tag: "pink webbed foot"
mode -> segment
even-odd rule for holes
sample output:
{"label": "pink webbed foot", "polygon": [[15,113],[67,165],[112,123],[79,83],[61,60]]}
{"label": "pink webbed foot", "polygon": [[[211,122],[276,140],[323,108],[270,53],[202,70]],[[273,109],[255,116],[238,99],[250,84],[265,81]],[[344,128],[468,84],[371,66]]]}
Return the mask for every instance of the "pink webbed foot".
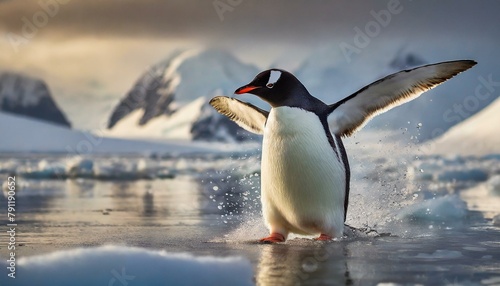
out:
{"label": "pink webbed foot", "polygon": [[284,235],[283,235],[279,233],[271,233],[270,236],[263,238],[259,240],[259,243],[266,244],[270,244],[280,242],[285,242],[286,239],[285,239]]}
{"label": "pink webbed foot", "polygon": [[315,240],[320,241],[329,241],[333,239],[331,236],[325,234],[321,234],[318,238],[315,238]]}

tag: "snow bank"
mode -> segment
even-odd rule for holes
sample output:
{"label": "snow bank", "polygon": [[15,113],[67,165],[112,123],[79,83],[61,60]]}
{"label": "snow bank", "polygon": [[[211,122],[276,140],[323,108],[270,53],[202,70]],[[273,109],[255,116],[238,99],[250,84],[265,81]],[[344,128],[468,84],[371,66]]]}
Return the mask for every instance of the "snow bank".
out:
{"label": "snow bank", "polygon": [[442,181],[472,181],[479,182],[484,181],[488,179],[488,174],[485,170],[479,169],[466,169],[464,170],[449,170],[442,172],[436,176],[437,180]]}
{"label": "snow bank", "polygon": [[116,123],[116,125],[111,129],[105,131],[105,134],[113,137],[134,138],[163,138],[183,140],[192,140],[191,130],[193,123],[199,118],[203,104],[207,101],[204,97],[201,97],[181,108],[175,112],[170,116],[164,115],[150,119],[146,125],[139,125],[139,121],[143,116],[145,110],[138,109],[129,114]]}
{"label": "snow bank", "polygon": [[473,183],[487,181],[489,177],[500,171],[500,157],[493,156],[475,157],[461,157],[457,156],[449,157],[438,156],[424,156],[417,161],[408,166],[407,172],[410,179],[421,181],[450,182],[459,182],[464,183],[468,182]]}
{"label": "snow bank", "polygon": [[0,141],[0,152],[51,152],[66,153],[76,155],[82,155],[96,153],[132,153],[155,152],[180,153],[201,152],[205,152],[209,149],[197,144],[188,142],[162,141],[155,142],[151,141],[129,140],[102,137],[83,131],[72,130],[36,120],[0,112],[0,133],[2,137]]}
{"label": "snow bank", "polygon": [[496,175],[494,176],[488,180],[486,184],[489,191],[492,195],[500,196],[500,175]]}
{"label": "snow bank", "polygon": [[[168,253],[164,251],[157,251],[126,247],[114,246],[105,246],[96,248],[61,251],[38,256],[19,258],[16,272],[16,280],[1,274],[0,285],[71,285],[75,286],[84,285],[204,285],[252,285],[253,273],[252,267],[249,261],[240,257],[197,257],[184,253]],[[5,270],[6,264],[5,259],[2,259],[1,264]]]}
{"label": "snow bank", "polygon": [[455,195],[448,195],[424,201],[423,202],[414,204],[400,211],[398,215],[399,218],[415,222],[430,222],[434,221],[445,222],[450,222],[461,221],[467,218],[468,211],[466,203],[457,196]]}
{"label": "snow bank", "polygon": [[498,226],[500,226],[500,215],[495,215],[497,216],[493,217],[493,225]]}
{"label": "snow bank", "polygon": [[[43,158],[34,156],[28,159],[21,160],[10,158],[0,158],[0,180],[2,175],[15,175],[29,179],[59,179],[76,178],[106,180],[169,179],[179,175],[201,176],[216,171],[220,173],[229,172],[233,175],[241,175],[252,174],[260,172],[260,161],[256,154],[257,145],[246,145],[247,152],[243,152],[229,149],[222,153],[210,152],[206,153],[172,154],[153,154],[144,156],[117,154],[111,155],[72,156],[56,155],[49,158]],[[244,146],[236,145],[242,148]]]}
{"label": "snow bank", "polygon": [[480,155],[491,154],[500,154],[500,133],[498,130],[498,122],[500,122],[500,97],[481,111],[468,119],[453,127],[447,132],[430,144],[429,153],[440,154]]}

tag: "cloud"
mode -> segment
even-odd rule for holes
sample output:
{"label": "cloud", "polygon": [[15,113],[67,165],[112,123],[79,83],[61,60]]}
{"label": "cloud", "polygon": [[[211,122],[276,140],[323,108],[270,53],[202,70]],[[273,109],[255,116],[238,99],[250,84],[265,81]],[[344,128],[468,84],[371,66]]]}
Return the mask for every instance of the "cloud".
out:
{"label": "cloud", "polygon": [[467,1],[438,1],[429,7],[428,2],[403,0],[382,0],[366,2],[356,1],[300,1],[226,0],[204,1],[191,0],[177,1],[145,0],[141,1],[125,0],[110,0],[106,1],[92,0],[81,1],[69,0],[41,0],[37,1],[0,1],[1,16],[0,21],[0,30],[11,33],[22,34],[26,21],[34,23],[37,13],[52,9],[57,11],[48,17],[47,22],[39,31],[40,35],[66,39],[83,36],[104,37],[193,38],[207,42],[218,42],[253,41],[258,40],[284,42],[328,41],[353,36],[353,28],[357,26],[362,28],[373,19],[371,11],[377,12],[394,3],[398,3],[404,9],[387,28],[387,33],[394,37],[413,35],[422,35],[432,37],[466,34],[475,35],[492,33],[499,22],[495,14],[500,9],[500,1],[478,3]]}
{"label": "cloud", "polygon": [[42,28],[45,34],[67,37],[86,35],[101,36],[106,35],[125,36],[156,35],[169,36],[186,32],[187,25],[180,25],[184,23],[191,23],[185,19],[207,19],[199,13],[204,13],[202,9],[190,9],[185,3],[178,1],[154,1],[150,0],[140,1],[115,0],[107,1],[79,1],[44,0],[40,1],[32,1],[28,4],[24,2],[12,1],[1,4],[1,8],[4,12],[0,23],[8,32],[21,33],[25,23],[23,19],[27,19],[32,23],[36,21],[36,13],[50,9],[45,7],[51,7],[52,11],[47,24]]}

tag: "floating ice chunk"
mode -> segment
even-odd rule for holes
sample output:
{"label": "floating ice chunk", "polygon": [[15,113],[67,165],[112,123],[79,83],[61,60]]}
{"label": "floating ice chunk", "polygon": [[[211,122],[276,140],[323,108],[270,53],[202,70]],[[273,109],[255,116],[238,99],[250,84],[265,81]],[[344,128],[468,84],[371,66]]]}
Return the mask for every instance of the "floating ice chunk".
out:
{"label": "floating ice chunk", "polygon": [[185,158],[180,158],[175,164],[174,169],[180,172],[189,173],[195,173],[196,171],[196,166],[194,166],[193,162],[191,162]]}
{"label": "floating ice chunk", "polygon": [[481,247],[471,246],[467,246],[462,248],[465,250],[472,251],[480,252],[487,251],[487,248]]}
{"label": "floating ice chunk", "polygon": [[[15,281],[5,275],[0,276],[0,285],[71,285],[75,286],[84,285],[233,285],[253,285],[252,281],[253,275],[252,266],[248,260],[238,257],[197,257],[184,253],[168,253],[164,251],[156,251],[136,248],[113,246],[105,246],[94,248],[63,251],[37,256],[20,258]],[[6,264],[3,260],[0,264],[5,270]]]}
{"label": "floating ice chunk", "polygon": [[500,226],[500,214],[498,216],[497,214],[494,218],[493,216],[493,225],[498,226]]}
{"label": "floating ice chunk", "polygon": [[461,252],[460,251],[446,250],[436,250],[435,252],[431,254],[423,253],[419,253],[419,254],[415,256],[415,258],[424,259],[428,259],[432,260],[437,259],[452,259],[459,258],[463,256]]}
{"label": "floating ice chunk", "polygon": [[8,180],[4,180],[2,184],[2,191],[5,198],[6,196],[6,199],[9,195],[9,191],[11,191],[11,189],[15,188],[16,193],[20,189],[16,186],[12,187],[12,182],[10,186]]}
{"label": "floating ice chunk", "polygon": [[471,169],[455,170],[451,170],[445,171],[437,175],[437,180],[440,181],[454,181],[452,180],[461,181],[476,181],[474,182],[486,181],[488,178],[488,173],[485,171],[481,169],[475,168]]}
{"label": "floating ice chunk", "polygon": [[428,200],[410,206],[402,210],[397,216],[401,219],[406,219],[412,221],[422,222],[431,221],[452,221],[454,222],[466,219],[468,214],[466,203],[456,196],[454,195],[447,195],[445,196]]}
{"label": "floating ice chunk", "polygon": [[57,162],[53,162],[51,163],[46,160],[42,160],[38,162],[36,167],[27,166],[19,168],[18,173],[21,176],[25,178],[41,179],[54,178],[65,178],[65,170],[63,165]]}
{"label": "floating ice chunk", "polygon": [[158,169],[158,164],[150,160],[144,159],[146,158],[142,158],[137,162],[136,167],[136,171],[144,177],[149,177],[153,178],[156,174],[159,168]]}
{"label": "floating ice chunk", "polygon": [[79,157],[75,157],[70,159],[66,162],[66,169],[65,169],[68,176],[73,177],[88,177],[92,176],[93,172],[94,162],[90,159]]}
{"label": "floating ice chunk", "polygon": [[111,180],[121,180],[119,179],[128,180],[137,178],[139,174],[135,170],[136,165],[131,165],[121,161],[113,161],[115,162],[96,164],[94,167],[94,175],[96,179]]}
{"label": "floating ice chunk", "polygon": [[484,285],[499,285],[500,283],[500,277],[498,276],[491,276],[490,278],[484,279],[481,280],[481,284]]}
{"label": "floating ice chunk", "polygon": [[487,181],[487,187],[490,193],[494,195],[500,196],[500,175],[495,175]]}
{"label": "floating ice chunk", "polygon": [[0,161],[0,174],[12,174],[16,173],[16,171],[17,167],[21,164],[18,160],[14,159],[10,159],[7,161]]}

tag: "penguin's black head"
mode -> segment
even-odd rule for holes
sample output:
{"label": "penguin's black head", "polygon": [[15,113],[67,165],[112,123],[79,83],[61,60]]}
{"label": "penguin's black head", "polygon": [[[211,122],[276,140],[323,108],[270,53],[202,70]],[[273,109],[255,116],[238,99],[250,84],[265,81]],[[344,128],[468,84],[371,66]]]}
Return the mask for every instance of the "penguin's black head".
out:
{"label": "penguin's black head", "polygon": [[292,74],[286,71],[279,69],[270,69],[260,73],[248,84],[239,88],[235,92],[235,94],[239,94],[250,93],[256,95],[274,107],[285,106],[295,106],[300,103],[301,99],[304,97],[310,96],[307,90],[297,78]]}

